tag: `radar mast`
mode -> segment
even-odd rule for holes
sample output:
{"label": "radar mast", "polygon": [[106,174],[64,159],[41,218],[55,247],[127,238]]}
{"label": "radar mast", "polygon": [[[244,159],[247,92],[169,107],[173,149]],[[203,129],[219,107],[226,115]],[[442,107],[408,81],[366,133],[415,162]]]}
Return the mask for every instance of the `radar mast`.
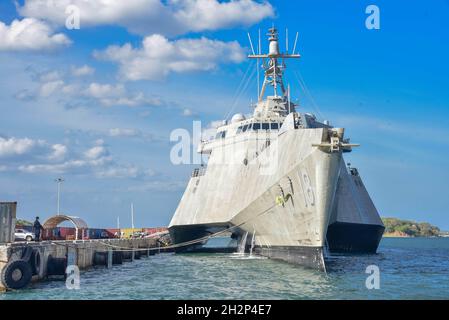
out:
{"label": "radar mast", "polygon": [[269,50],[268,54],[261,54],[261,53],[249,55],[248,58],[253,59],[262,59],[262,66],[264,70],[264,79],[258,99],[259,103],[263,99],[267,85],[272,85],[274,92],[274,96],[278,97],[278,89],[280,86],[281,94],[282,96],[287,98],[288,92],[285,88],[283,81],[283,72],[286,67],[283,59],[294,58],[300,58],[300,54],[295,54],[294,51],[296,46],[297,36],[296,37],[294,48],[292,54],[288,54],[288,47],[286,53],[280,53],[279,49],[278,32],[274,25],[267,34],[269,43]]}

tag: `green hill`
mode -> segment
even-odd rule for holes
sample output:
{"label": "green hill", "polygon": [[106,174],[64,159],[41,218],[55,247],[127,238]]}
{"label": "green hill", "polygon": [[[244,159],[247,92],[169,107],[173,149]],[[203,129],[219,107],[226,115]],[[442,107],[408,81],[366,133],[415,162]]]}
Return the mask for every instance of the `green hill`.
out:
{"label": "green hill", "polygon": [[385,235],[396,236],[422,237],[434,237],[440,235],[440,229],[426,222],[418,222],[393,218],[381,218],[385,226]]}

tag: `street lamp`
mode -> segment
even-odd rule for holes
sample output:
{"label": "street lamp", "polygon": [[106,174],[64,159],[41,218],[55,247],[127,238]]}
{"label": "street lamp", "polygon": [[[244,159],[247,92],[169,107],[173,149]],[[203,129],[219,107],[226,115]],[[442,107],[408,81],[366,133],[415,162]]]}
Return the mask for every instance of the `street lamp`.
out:
{"label": "street lamp", "polygon": [[57,182],[57,215],[60,215],[60,186],[63,181],[64,183],[64,179],[60,177],[60,178],[55,179],[55,182]]}

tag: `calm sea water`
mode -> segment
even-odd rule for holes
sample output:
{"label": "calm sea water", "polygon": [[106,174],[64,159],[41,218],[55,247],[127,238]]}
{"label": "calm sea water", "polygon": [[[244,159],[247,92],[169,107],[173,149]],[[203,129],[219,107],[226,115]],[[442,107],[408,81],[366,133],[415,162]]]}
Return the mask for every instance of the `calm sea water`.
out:
{"label": "calm sea water", "polygon": [[[260,258],[238,257],[234,254],[192,254],[184,255],[162,254],[139,260],[109,269],[93,269],[81,273],[81,288],[77,290],[67,290],[64,281],[52,281],[36,283],[25,290],[0,294],[0,299],[240,299],[449,299],[449,238],[387,238],[382,240],[378,254],[365,256],[339,256],[330,258],[327,274],[281,262]],[[368,265],[377,265],[380,270],[380,289],[366,289],[365,282],[368,276],[365,272]]]}

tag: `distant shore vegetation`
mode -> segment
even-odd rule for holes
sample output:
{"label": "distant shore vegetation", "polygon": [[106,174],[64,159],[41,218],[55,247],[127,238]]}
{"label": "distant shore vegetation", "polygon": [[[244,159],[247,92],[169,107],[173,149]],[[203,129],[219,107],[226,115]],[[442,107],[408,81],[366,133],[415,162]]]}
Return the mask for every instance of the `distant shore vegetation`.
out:
{"label": "distant shore vegetation", "polygon": [[438,227],[426,222],[418,222],[406,220],[402,220],[397,218],[382,218],[385,228],[384,236],[401,237],[436,237],[442,235],[441,231]]}
{"label": "distant shore vegetation", "polygon": [[16,224],[16,225],[25,226],[32,226],[33,224],[32,222],[22,219],[17,219]]}

